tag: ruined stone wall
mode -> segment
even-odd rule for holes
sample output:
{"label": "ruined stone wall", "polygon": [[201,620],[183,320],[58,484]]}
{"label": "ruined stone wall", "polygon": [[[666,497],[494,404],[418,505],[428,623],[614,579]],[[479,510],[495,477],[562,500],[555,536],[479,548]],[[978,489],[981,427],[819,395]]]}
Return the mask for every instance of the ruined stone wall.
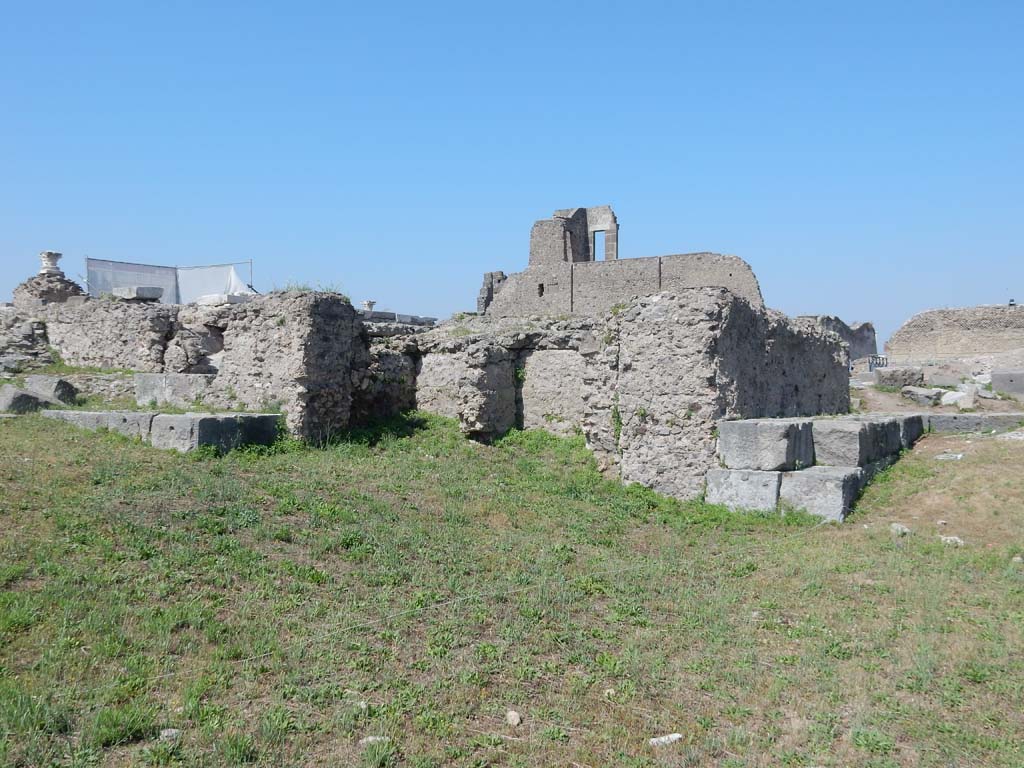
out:
{"label": "ruined stone wall", "polygon": [[64,362],[73,366],[126,369],[144,372],[162,372],[164,368],[164,354],[177,319],[178,307],[171,305],[145,304],[101,299],[77,303],[49,304],[33,309],[34,315],[45,322],[50,344],[58,350]]}
{"label": "ruined stone wall", "polygon": [[1002,353],[1024,348],[1024,306],[993,305],[964,308],[930,310],[914,315],[892,335],[885,346],[890,363],[905,363],[966,358]]}
{"label": "ruined stone wall", "polygon": [[524,271],[510,276],[496,285],[488,272],[481,294],[491,296],[490,302],[479,303],[493,317],[520,317],[569,314],[599,316],[636,296],[701,287],[724,287],[758,307],[764,305],[758,282],[750,266],[739,257],[710,253],[697,253],[657,257],[545,264],[532,264]]}
{"label": "ruined stone wall", "polygon": [[848,348],[851,362],[877,354],[877,347],[876,334],[873,324],[868,322],[848,324],[836,316],[826,315],[819,316],[802,316],[798,319],[814,323],[823,329],[831,331],[839,335]]}
{"label": "ruined stone wall", "polygon": [[459,419],[468,434],[489,440],[515,425],[566,434],[581,430],[602,468],[614,471],[626,482],[637,482],[682,499],[700,495],[706,470],[714,465],[715,425],[719,419],[848,412],[849,396],[845,351],[837,336],[754,306],[724,289],[702,288],[638,298],[601,318],[524,319],[480,317],[446,325],[417,338],[422,365],[416,391],[419,408]]}
{"label": "ruined stone wall", "polygon": [[37,319],[32,319],[29,313],[21,313],[12,308],[0,308],[0,375],[18,373],[53,362],[49,352],[49,343],[44,322]]}

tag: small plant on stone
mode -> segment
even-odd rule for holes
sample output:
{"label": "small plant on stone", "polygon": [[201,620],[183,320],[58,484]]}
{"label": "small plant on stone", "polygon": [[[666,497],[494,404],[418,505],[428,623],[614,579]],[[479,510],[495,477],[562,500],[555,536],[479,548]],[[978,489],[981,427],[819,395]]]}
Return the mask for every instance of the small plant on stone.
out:
{"label": "small plant on stone", "polygon": [[524,365],[517,365],[514,370],[514,379],[517,385],[521,387],[524,383],[526,379],[526,370]]}

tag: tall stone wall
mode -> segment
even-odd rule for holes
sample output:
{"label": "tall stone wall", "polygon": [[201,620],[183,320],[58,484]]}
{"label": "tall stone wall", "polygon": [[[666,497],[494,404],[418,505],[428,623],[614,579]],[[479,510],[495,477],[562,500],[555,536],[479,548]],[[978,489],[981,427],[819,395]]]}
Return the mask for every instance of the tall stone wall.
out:
{"label": "tall stone wall", "polygon": [[914,315],[892,335],[886,345],[886,352],[890,362],[899,363],[922,362],[975,357],[1024,349],[1024,306],[993,305],[964,308],[930,310]]}
{"label": "tall stone wall", "polygon": [[654,257],[568,263],[532,264],[523,272],[512,274],[497,285],[489,272],[480,295],[490,296],[490,302],[480,304],[489,316],[500,317],[553,316],[567,314],[599,316],[636,296],[701,287],[724,287],[758,307],[764,306],[759,284],[750,266],[739,257],[710,253],[697,253]]}
{"label": "tall stone wall", "polygon": [[719,419],[845,413],[850,409],[845,349],[836,335],[761,309],[723,289],[702,288],[638,298],[601,318],[574,317],[539,320],[483,317],[449,324],[416,338],[422,365],[416,391],[419,408],[459,419],[467,433],[485,440],[495,437],[516,424],[566,434],[581,430],[602,468],[614,471],[626,482],[637,482],[682,499],[700,495],[705,472],[714,465],[715,425]]}

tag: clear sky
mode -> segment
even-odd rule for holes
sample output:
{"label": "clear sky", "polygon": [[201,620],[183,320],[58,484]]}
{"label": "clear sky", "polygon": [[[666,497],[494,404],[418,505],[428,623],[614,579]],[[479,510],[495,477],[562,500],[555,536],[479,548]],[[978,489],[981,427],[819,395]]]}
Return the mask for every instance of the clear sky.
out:
{"label": "clear sky", "polygon": [[621,257],[708,250],[738,254],[753,264],[768,304],[792,314],[831,313],[849,320],[872,320],[885,337],[916,310],[1024,299],[1024,4],[1017,2],[674,2],[589,3],[98,2],[5,3],[0,18],[0,300],[36,269],[39,250],[61,250],[68,275],[81,274],[83,256],[179,265],[254,259],[257,289],[297,282],[321,284],[398,311],[439,315],[473,307],[483,271],[525,267],[530,225],[558,208],[611,203],[619,216]]}

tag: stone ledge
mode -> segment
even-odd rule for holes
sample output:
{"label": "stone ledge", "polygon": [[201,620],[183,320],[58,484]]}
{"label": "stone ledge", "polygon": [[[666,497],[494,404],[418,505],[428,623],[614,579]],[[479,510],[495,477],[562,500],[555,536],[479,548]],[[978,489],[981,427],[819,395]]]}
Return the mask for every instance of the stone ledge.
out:
{"label": "stone ledge", "polygon": [[707,472],[705,502],[712,504],[723,505],[733,510],[772,511],[777,508],[779,500],[781,473],[777,471],[761,471],[742,469],[713,469]]}
{"label": "stone ledge", "polygon": [[718,424],[719,435],[718,448],[719,454],[726,467],[739,470],[743,469],[769,471],[793,470],[814,464],[814,445],[812,437],[812,424],[811,420],[785,419],[753,419],[751,420],[723,421]]}
{"label": "stone ledge", "polygon": [[64,421],[84,429],[94,430],[105,429],[130,437],[137,437],[157,448],[188,452],[204,446],[211,446],[223,452],[244,445],[254,444],[270,445],[277,439],[279,414],[249,414],[243,413],[221,414],[197,413],[175,414],[160,414],[155,412],[123,411],[92,412],[65,410],[43,410],[43,417]]}

